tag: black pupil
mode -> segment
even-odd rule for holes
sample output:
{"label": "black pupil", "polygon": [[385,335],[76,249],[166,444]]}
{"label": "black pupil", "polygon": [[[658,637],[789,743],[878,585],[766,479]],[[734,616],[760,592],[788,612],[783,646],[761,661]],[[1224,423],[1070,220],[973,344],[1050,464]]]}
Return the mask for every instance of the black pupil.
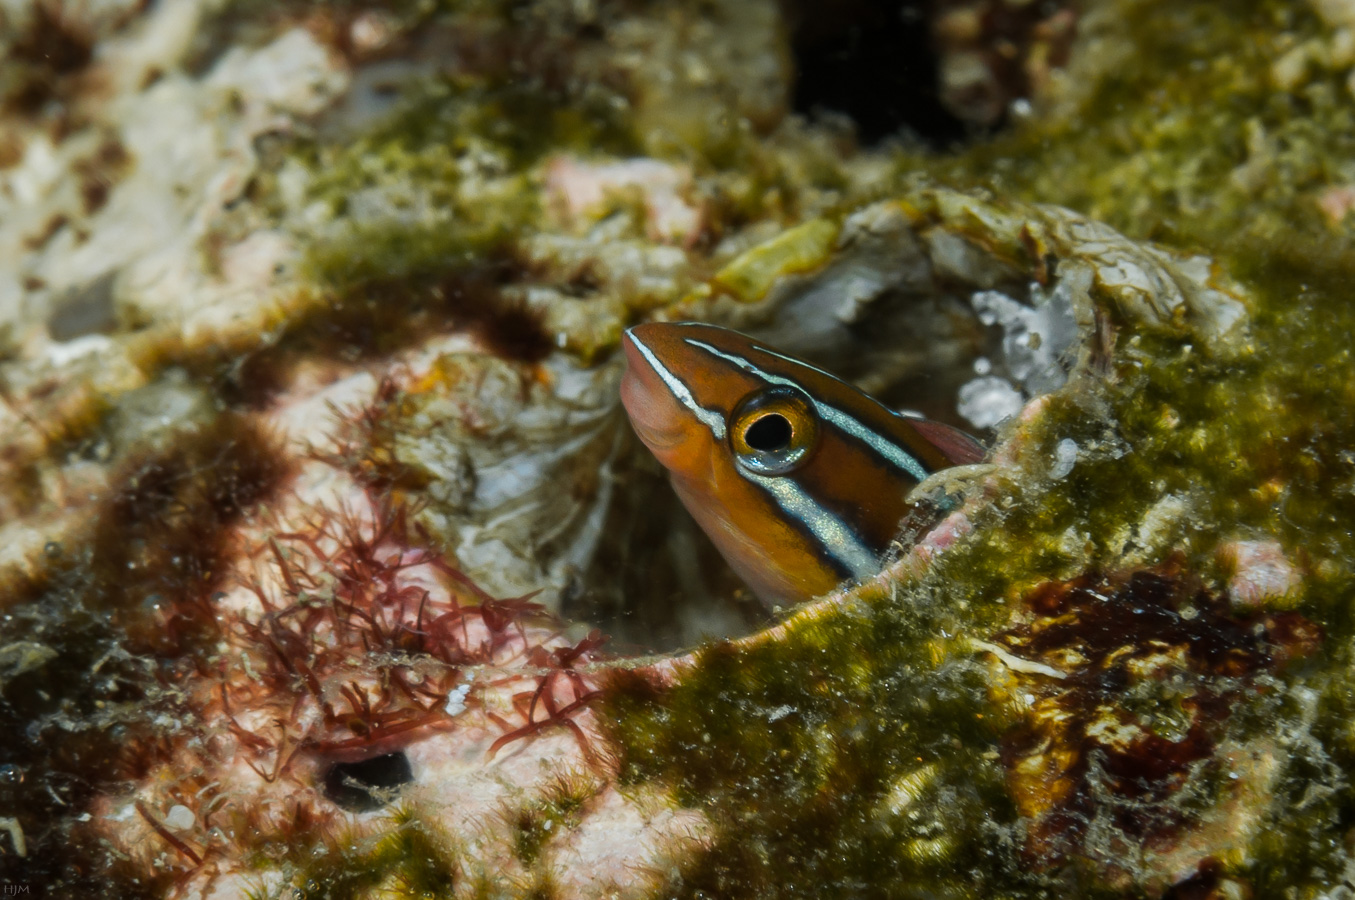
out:
{"label": "black pupil", "polygon": [[334,764],[324,776],[323,789],[325,796],[340,807],[351,812],[364,812],[381,808],[394,799],[400,788],[413,780],[412,768],[404,753],[396,752],[356,762]]}
{"label": "black pupil", "polygon": [[777,414],[767,414],[756,420],[745,432],[745,441],[752,448],[759,451],[772,452],[785,449],[790,443],[792,436],[791,424],[784,416]]}

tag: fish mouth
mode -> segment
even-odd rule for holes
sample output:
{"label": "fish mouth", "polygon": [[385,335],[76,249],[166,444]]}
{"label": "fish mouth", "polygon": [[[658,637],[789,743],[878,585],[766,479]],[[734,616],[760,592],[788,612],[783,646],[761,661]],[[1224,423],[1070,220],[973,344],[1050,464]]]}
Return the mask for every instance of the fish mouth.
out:
{"label": "fish mouth", "polygon": [[680,406],[660,377],[641,352],[631,331],[627,330],[622,340],[627,366],[620,387],[621,400],[635,432],[656,457],[667,464],[667,458],[681,446],[684,436]]}

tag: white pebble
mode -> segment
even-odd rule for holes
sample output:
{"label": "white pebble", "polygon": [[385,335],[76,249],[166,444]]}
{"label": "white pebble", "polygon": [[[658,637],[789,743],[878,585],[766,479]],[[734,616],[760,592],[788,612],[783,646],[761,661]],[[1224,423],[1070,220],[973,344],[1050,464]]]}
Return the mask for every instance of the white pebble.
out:
{"label": "white pebble", "polygon": [[1055,449],[1055,457],[1054,464],[1050,471],[1051,477],[1057,480],[1066,477],[1073,469],[1079,453],[1078,446],[1074,440],[1065,438],[1058,443]]}
{"label": "white pebble", "polygon": [[445,710],[448,715],[454,716],[458,715],[466,710],[465,700],[469,692],[471,686],[469,682],[460,685],[449,693],[447,699],[445,706]]}
{"label": "white pebble", "polygon": [[175,804],[167,813],[163,822],[170,830],[181,831],[192,828],[196,820],[192,811],[187,807],[181,804]]}
{"label": "white pebble", "polygon": [[1005,379],[995,376],[981,376],[970,381],[961,387],[958,394],[958,410],[961,416],[978,428],[990,428],[1019,412],[1023,403],[1022,395]]}

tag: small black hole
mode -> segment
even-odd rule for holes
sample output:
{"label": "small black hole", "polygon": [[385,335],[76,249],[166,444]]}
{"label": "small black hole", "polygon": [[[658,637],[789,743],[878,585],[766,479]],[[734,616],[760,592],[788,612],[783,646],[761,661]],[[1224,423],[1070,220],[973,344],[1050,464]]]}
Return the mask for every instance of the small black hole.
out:
{"label": "small black hole", "polygon": [[785,449],[790,443],[793,436],[790,422],[784,416],[777,414],[767,414],[756,420],[745,432],[745,441],[753,449],[766,452],[772,452]]}
{"label": "small black hole", "polygon": [[785,0],[793,30],[793,55],[797,71],[792,100],[796,111],[811,115],[821,108],[850,116],[862,143],[870,145],[908,129],[930,145],[941,150],[957,144],[966,137],[965,124],[943,105],[939,91],[939,59],[933,45],[931,9],[948,5],[916,0],[839,0],[830,4],[811,0]]}
{"label": "small black hole", "polygon": [[338,806],[350,812],[366,812],[382,808],[394,799],[402,786],[413,780],[412,768],[404,753],[396,752],[356,762],[333,764],[324,776],[323,794]]}

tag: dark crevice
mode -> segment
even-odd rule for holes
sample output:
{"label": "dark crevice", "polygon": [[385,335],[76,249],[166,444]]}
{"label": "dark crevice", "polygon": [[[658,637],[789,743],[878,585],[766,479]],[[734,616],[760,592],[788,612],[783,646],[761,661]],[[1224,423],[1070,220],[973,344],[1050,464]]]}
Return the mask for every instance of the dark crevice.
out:
{"label": "dark crevice", "polygon": [[366,812],[379,809],[391,803],[398,795],[403,786],[413,781],[413,772],[407,757],[402,751],[355,762],[336,763],[328,769],[323,780],[323,794],[342,809],[352,812]]}
{"label": "dark crevice", "polygon": [[854,122],[859,140],[867,146],[895,136],[916,138],[937,149],[948,149],[968,137],[967,125],[942,105],[938,83],[938,58],[932,42],[928,3],[923,0],[846,0],[823,4],[812,0],[785,0],[788,20],[793,30],[792,47],[796,68],[793,107],[807,116],[830,112],[845,115]]}

